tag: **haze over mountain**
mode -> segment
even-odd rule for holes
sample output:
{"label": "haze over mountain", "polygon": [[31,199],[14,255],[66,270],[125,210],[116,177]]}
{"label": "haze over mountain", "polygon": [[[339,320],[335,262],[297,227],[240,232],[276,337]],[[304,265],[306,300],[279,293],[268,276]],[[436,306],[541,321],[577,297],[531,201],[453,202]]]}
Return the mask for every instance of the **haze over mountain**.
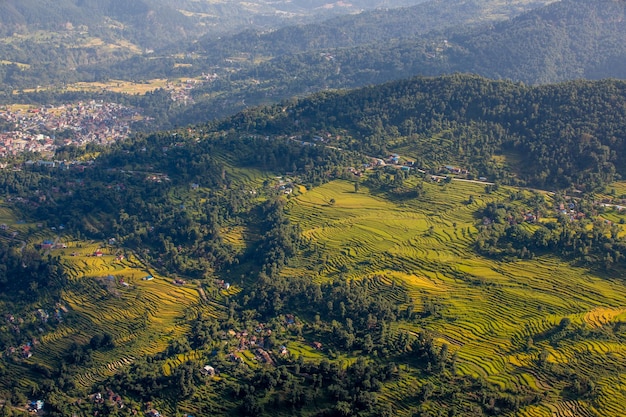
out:
{"label": "haze over mountain", "polygon": [[514,19],[475,29],[452,29],[447,33],[431,33],[417,39],[395,40],[346,49],[325,49],[322,54],[316,52],[280,57],[234,75],[230,79],[241,81],[252,77],[259,82],[250,87],[250,98],[263,92],[271,97],[286,96],[328,88],[343,88],[384,82],[420,74],[429,75],[458,72],[475,73],[488,77],[509,79],[533,84],[555,82],[581,78],[600,78],[605,77],[626,78],[626,59],[621,59],[626,53],[626,3],[612,0],[599,1],[574,0],[560,2],[528,12]]}
{"label": "haze over mountain", "polygon": [[180,37],[195,38],[205,33],[217,34],[238,31],[248,28],[269,28],[319,17],[358,12],[379,7],[400,7],[419,3],[424,0],[356,0],[349,3],[318,0],[300,2],[284,1],[245,1],[137,0],[130,2],[118,0],[61,0],[57,1],[5,0],[0,5],[0,34],[6,36],[31,33],[38,30],[57,32],[73,27],[96,34],[113,34],[129,41],[136,41],[138,46],[149,47],[161,46],[165,43],[177,41]]}
{"label": "haze over mountain", "polygon": [[366,44],[383,43],[390,40],[418,38],[431,31],[441,31],[453,27],[460,27],[507,19],[525,11],[550,3],[550,0],[518,1],[503,2],[490,0],[453,2],[445,1],[426,1],[416,6],[392,9],[380,9],[353,15],[343,16],[325,21],[287,27],[263,33],[252,31],[217,40],[210,37],[203,37],[187,50],[202,55],[209,62],[221,59],[229,54],[252,54],[273,57],[310,51],[354,47]]}
{"label": "haze over mountain", "polygon": [[496,23],[493,27],[475,30],[463,34],[454,32],[448,40],[452,46],[444,56],[453,71],[471,72],[494,78],[504,78],[533,83],[551,83],[571,79],[582,78],[595,79],[607,77],[626,78],[626,2],[617,0],[588,1],[584,0],[565,0],[528,13],[513,19],[509,22]]}
{"label": "haze over mountain", "polygon": [[[0,52],[4,63],[15,63],[23,66],[47,66],[52,74],[82,65],[116,61],[179,42],[192,40],[206,34],[216,37],[228,33],[236,33],[246,29],[267,29],[350,13],[381,6],[396,7],[419,3],[424,0],[397,0],[391,1],[359,0],[348,3],[319,1],[294,2],[288,1],[210,1],[136,0],[132,1],[112,0],[92,0],[26,1],[6,0],[0,3]],[[63,81],[49,76],[43,76],[43,83]]]}

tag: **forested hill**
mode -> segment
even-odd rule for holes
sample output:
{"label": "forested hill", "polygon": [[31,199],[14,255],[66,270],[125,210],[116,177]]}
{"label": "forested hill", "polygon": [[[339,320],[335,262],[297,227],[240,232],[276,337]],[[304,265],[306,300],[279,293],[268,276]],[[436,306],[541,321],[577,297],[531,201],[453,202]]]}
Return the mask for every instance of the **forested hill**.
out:
{"label": "forested hill", "polygon": [[456,163],[467,167],[471,172],[508,182],[551,188],[577,187],[589,189],[626,174],[626,81],[575,81],[562,84],[531,87],[512,82],[488,80],[477,76],[453,75],[433,78],[418,78],[365,88],[349,92],[321,93],[296,103],[247,111],[214,126],[220,129],[235,129],[272,134],[308,134],[328,137],[329,144],[361,151],[377,157],[385,157],[395,150],[415,159],[424,168],[436,169],[443,164]]}
{"label": "forested hill", "polygon": [[534,83],[546,83],[579,78],[626,77],[626,2],[617,0],[590,1],[586,0],[566,0],[530,12],[507,22],[497,24],[493,27],[449,37],[452,47],[446,55],[452,69],[472,72],[494,78],[505,78]]}
{"label": "forested hill", "polygon": [[274,57],[314,50],[351,47],[397,39],[412,39],[433,31],[442,31],[449,28],[506,19],[528,10],[550,3],[552,0],[520,0],[510,1],[505,4],[491,0],[473,0],[461,2],[448,0],[441,1],[429,1],[410,7],[391,9],[378,9],[354,15],[345,15],[329,20],[301,25],[285,27],[277,30],[261,33],[254,31],[248,31],[228,37],[217,39],[211,36],[206,36],[191,45],[188,51],[200,53],[207,57],[207,61],[221,59],[234,53],[262,55]]}
{"label": "forested hill", "polygon": [[[327,20],[317,19],[306,24],[293,25],[272,29],[261,29],[256,25],[245,25],[246,30],[226,36],[217,36],[212,32],[195,41],[171,45],[150,56],[140,56],[108,66],[85,66],[79,69],[82,78],[94,73],[101,77],[111,77],[123,79],[145,79],[157,77],[190,76],[210,70],[220,73],[220,68],[227,68],[237,79],[251,77],[272,78],[276,85],[285,82],[279,78],[284,69],[283,56],[288,61],[301,59],[298,55],[308,53],[313,55],[302,62],[303,67],[324,73],[325,68],[319,66],[314,60],[321,53],[366,45],[386,45],[390,41],[414,39],[433,31],[441,31],[455,27],[462,27],[485,24],[486,22],[503,20],[552,2],[554,0],[515,0],[504,3],[496,0],[470,0],[461,2],[450,0],[413,1],[418,4],[409,7],[383,8],[344,15]],[[177,58],[181,51],[185,52],[184,59]]]}
{"label": "forested hill", "polygon": [[119,0],[61,0],[57,1],[7,0],[0,3],[0,35],[9,37],[17,33],[28,38],[38,31],[53,32],[62,32],[73,29],[88,32],[95,36],[100,36],[106,41],[112,41],[122,38],[144,47],[155,47],[165,40],[164,33],[168,33],[171,41],[190,35],[186,31],[194,26],[195,20],[178,11],[174,5],[165,0],[137,0],[130,2]]}
{"label": "forested hill", "polygon": [[[0,81],[14,89],[78,81],[93,81],[95,73],[103,79],[112,76],[108,71],[103,75],[95,70],[112,63],[147,54],[147,56],[171,44],[174,56],[184,51],[184,41],[191,42],[207,34],[214,38],[240,32],[245,29],[264,30],[352,13],[381,6],[380,0],[360,0],[335,4],[326,0],[299,2],[253,0],[249,1],[237,0],[198,1],[194,0],[40,0],[5,0],[0,3]],[[383,2],[389,7],[409,6],[425,0],[394,0]],[[137,79],[147,79],[152,76],[145,71],[138,74]],[[76,69],[87,65],[87,70],[76,73]]]}
{"label": "forested hill", "polygon": [[[626,34],[625,3],[612,0],[589,1],[583,0],[566,0],[527,13],[508,21],[471,29],[458,29],[421,35],[410,39],[388,37],[384,42],[375,42],[350,48],[320,49],[313,51],[284,55],[267,60],[273,51],[265,39],[273,39],[279,44],[284,43],[283,34],[289,33],[293,43],[304,51],[312,47],[305,32],[314,31],[314,27],[278,31],[256,39],[256,52],[237,56],[235,70],[213,83],[193,91],[198,105],[185,110],[177,123],[194,123],[200,120],[222,116],[246,104],[253,105],[332,88],[351,88],[421,75],[438,75],[458,72],[473,73],[496,79],[504,78],[531,84],[539,84],[585,78],[626,78]],[[333,31],[320,31],[320,42],[324,43]],[[217,45],[214,53],[229,56]],[[451,11],[449,22],[456,21]],[[436,2],[439,7],[445,8],[445,3]],[[136,71],[143,67],[137,63]]]}

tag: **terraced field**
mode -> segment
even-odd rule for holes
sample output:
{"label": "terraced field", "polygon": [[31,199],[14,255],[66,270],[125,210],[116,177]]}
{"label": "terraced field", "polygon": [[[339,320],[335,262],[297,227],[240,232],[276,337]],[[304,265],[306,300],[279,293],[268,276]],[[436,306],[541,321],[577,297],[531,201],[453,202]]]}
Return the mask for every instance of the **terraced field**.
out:
{"label": "terraced field", "polygon": [[[130,252],[123,259],[119,256],[122,252],[117,248],[90,242],[68,241],[67,248],[51,250],[51,255],[60,255],[70,280],[62,295],[62,301],[69,310],[68,320],[60,325],[53,331],[42,336],[38,347],[30,361],[52,369],[57,368],[59,358],[63,356],[73,342],[87,344],[94,334],[108,333],[113,336],[115,345],[112,349],[95,351],[92,355],[92,362],[76,379],[77,383],[87,389],[95,382],[100,381],[132,363],[134,359],[163,351],[171,340],[181,337],[188,329],[186,318],[189,311],[201,311],[206,315],[221,316],[222,306],[205,296],[202,301],[198,289],[189,283],[184,286],[173,285],[172,279],[161,275],[147,267]],[[147,275],[153,275],[152,280],[142,280]],[[95,256],[96,251],[102,252],[102,256]]]}
{"label": "terraced field", "polygon": [[[424,319],[419,325],[430,329],[458,355],[458,373],[482,378],[507,390],[529,390],[545,396],[543,403],[520,410],[519,416],[626,416],[626,345],[615,338],[593,338],[567,339],[554,345],[538,336],[558,326],[563,318],[569,318],[573,324],[599,330],[604,326],[612,326],[626,319],[626,281],[617,276],[601,276],[553,257],[542,257],[529,261],[500,262],[478,256],[471,246],[476,233],[474,212],[488,202],[507,198],[508,190],[501,187],[497,193],[486,194],[483,185],[455,182],[446,185],[424,184],[425,195],[418,199],[394,203],[388,197],[372,195],[363,186],[357,194],[350,182],[335,181],[291,199],[287,207],[292,221],[300,224],[304,235],[323,249],[322,259],[300,259],[298,268],[289,268],[284,274],[309,275],[313,280],[322,281],[340,277],[357,280],[367,277],[376,277],[370,290],[380,292],[401,305],[413,301],[416,311],[422,310],[426,301],[433,300],[441,307],[439,313]],[[394,386],[385,388],[383,396],[397,404],[400,415],[411,415],[415,410],[415,392],[419,390],[416,375],[409,369]],[[569,369],[595,382],[596,396],[594,400],[569,400],[565,394],[568,382],[563,375]],[[393,283],[406,287],[410,300],[397,298]],[[531,347],[525,346],[529,338],[537,339]],[[540,364],[540,354],[548,357],[545,364]],[[417,325],[408,331],[419,331]]]}

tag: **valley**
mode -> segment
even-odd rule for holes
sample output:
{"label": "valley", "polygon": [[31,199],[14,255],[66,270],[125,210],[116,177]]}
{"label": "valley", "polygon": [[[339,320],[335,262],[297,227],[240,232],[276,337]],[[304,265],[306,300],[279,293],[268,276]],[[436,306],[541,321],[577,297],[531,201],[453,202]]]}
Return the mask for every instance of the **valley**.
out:
{"label": "valley", "polygon": [[484,417],[620,417],[626,414],[626,109],[624,1],[472,0],[357,0],[349,2],[110,0],[6,1],[0,7],[0,417],[35,415],[51,417],[125,416]]}

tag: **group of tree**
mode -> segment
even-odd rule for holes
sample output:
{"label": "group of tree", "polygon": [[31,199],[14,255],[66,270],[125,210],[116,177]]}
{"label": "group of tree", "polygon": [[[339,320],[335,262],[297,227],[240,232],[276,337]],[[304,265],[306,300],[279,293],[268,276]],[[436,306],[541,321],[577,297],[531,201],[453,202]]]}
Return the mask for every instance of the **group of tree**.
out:
{"label": "group of tree", "polygon": [[[624,77],[624,7],[623,3],[611,0],[596,2],[569,0],[528,11],[539,3],[527,4],[480,4],[469,2],[460,7],[453,1],[428,2],[404,9],[377,10],[362,14],[264,32],[248,31],[218,38],[211,36],[191,44],[184,59],[176,58],[181,45],[157,55],[137,56],[122,61],[124,54],[118,47],[115,57],[103,57],[104,52],[87,48],[51,48],[44,44],[22,47],[33,55],[58,54],[58,58],[51,56],[44,66],[20,66],[16,63],[32,64],[13,42],[5,45],[4,59],[14,63],[0,65],[0,78],[3,82],[5,100],[13,100],[13,91],[22,88],[79,81],[100,81],[110,79],[140,80],[200,76],[198,68],[218,75],[217,79],[191,91],[194,105],[180,106],[161,98],[169,95],[164,89],[140,102],[149,115],[158,114],[156,120],[173,126],[200,122],[229,115],[250,105],[258,105],[328,89],[353,88],[421,75],[428,76],[460,72],[533,83],[548,83],[582,78]],[[514,18],[493,24],[484,22],[502,14]],[[112,62],[113,66],[88,63],[98,59]],[[70,72],[65,69],[69,67],[77,68]]]}
{"label": "group of tree", "polygon": [[[594,189],[624,174],[622,137],[625,133],[622,121],[625,115],[624,106],[615,106],[626,97],[626,83],[614,80],[598,81],[577,81],[555,85],[532,87],[504,81],[493,81],[470,75],[453,75],[433,78],[415,78],[346,92],[320,93],[299,101],[243,112],[211,126],[220,129],[236,128],[240,132],[295,135],[307,131],[330,132],[330,143],[345,150],[354,150],[378,157],[386,157],[391,151],[389,144],[392,140],[395,147],[401,147],[407,155],[419,157],[423,168],[436,168],[453,161],[475,172],[512,184],[525,184],[545,188],[566,188],[573,185],[584,190]],[[493,157],[499,155],[512,156],[516,162],[509,165],[509,169],[500,166]]]}
{"label": "group of tree", "polygon": [[[369,14],[299,27],[286,28],[268,33],[245,32],[228,38],[199,42],[193,47],[200,48],[197,58],[186,61],[190,66],[176,66],[171,58],[159,60],[135,58],[109,70],[119,77],[126,73],[139,74],[147,69],[154,70],[154,77],[191,76],[194,66],[210,67],[219,78],[192,91],[196,104],[184,109],[177,115],[178,123],[195,123],[208,118],[222,117],[249,106],[330,89],[353,88],[421,75],[432,76],[457,72],[478,74],[485,77],[541,84],[584,78],[596,79],[608,77],[623,78],[626,74],[624,67],[624,4],[616,1],[589,2],[581,0],[568,0],[530,11],[513,19],[481,26],[464,26],[472,20],[471,16],[483,16],[485,5],[465,4],[463,9],[453,2],[431,2],[400,11],[380,11]],[[421,28],[437,22],[444,27],[460,24],[450,29],[424,33]],[[359,36],[348,36],[351,26]],[[406,24],[410,19],[429,22]],[[367,31],[357,30],[362,25],[370,25]],[[271,59],[258,60],[259,55]]]}
{"label": "group of tree", "polygon": [[[485,219],[485,224],[479,226],[479,233],[476,240],[476,250],[485,255],[500,258],[520,258],[527,259],[547,253],[555,254],[591,267],[609,270],[617,268],[623,268],[626,257],[626,242],[620,235],[620,227],[598,216],[595,209],[579,201],[575,210],[568,208],[563,210],[553,209],[556,220],[536,222],[534,219],[539,217],[536,207],[524,210],[507,204],[490,203],[481,213],[481,218]],[[532,223],[525,225],[524,213],[530,213],[533,217]]]}

